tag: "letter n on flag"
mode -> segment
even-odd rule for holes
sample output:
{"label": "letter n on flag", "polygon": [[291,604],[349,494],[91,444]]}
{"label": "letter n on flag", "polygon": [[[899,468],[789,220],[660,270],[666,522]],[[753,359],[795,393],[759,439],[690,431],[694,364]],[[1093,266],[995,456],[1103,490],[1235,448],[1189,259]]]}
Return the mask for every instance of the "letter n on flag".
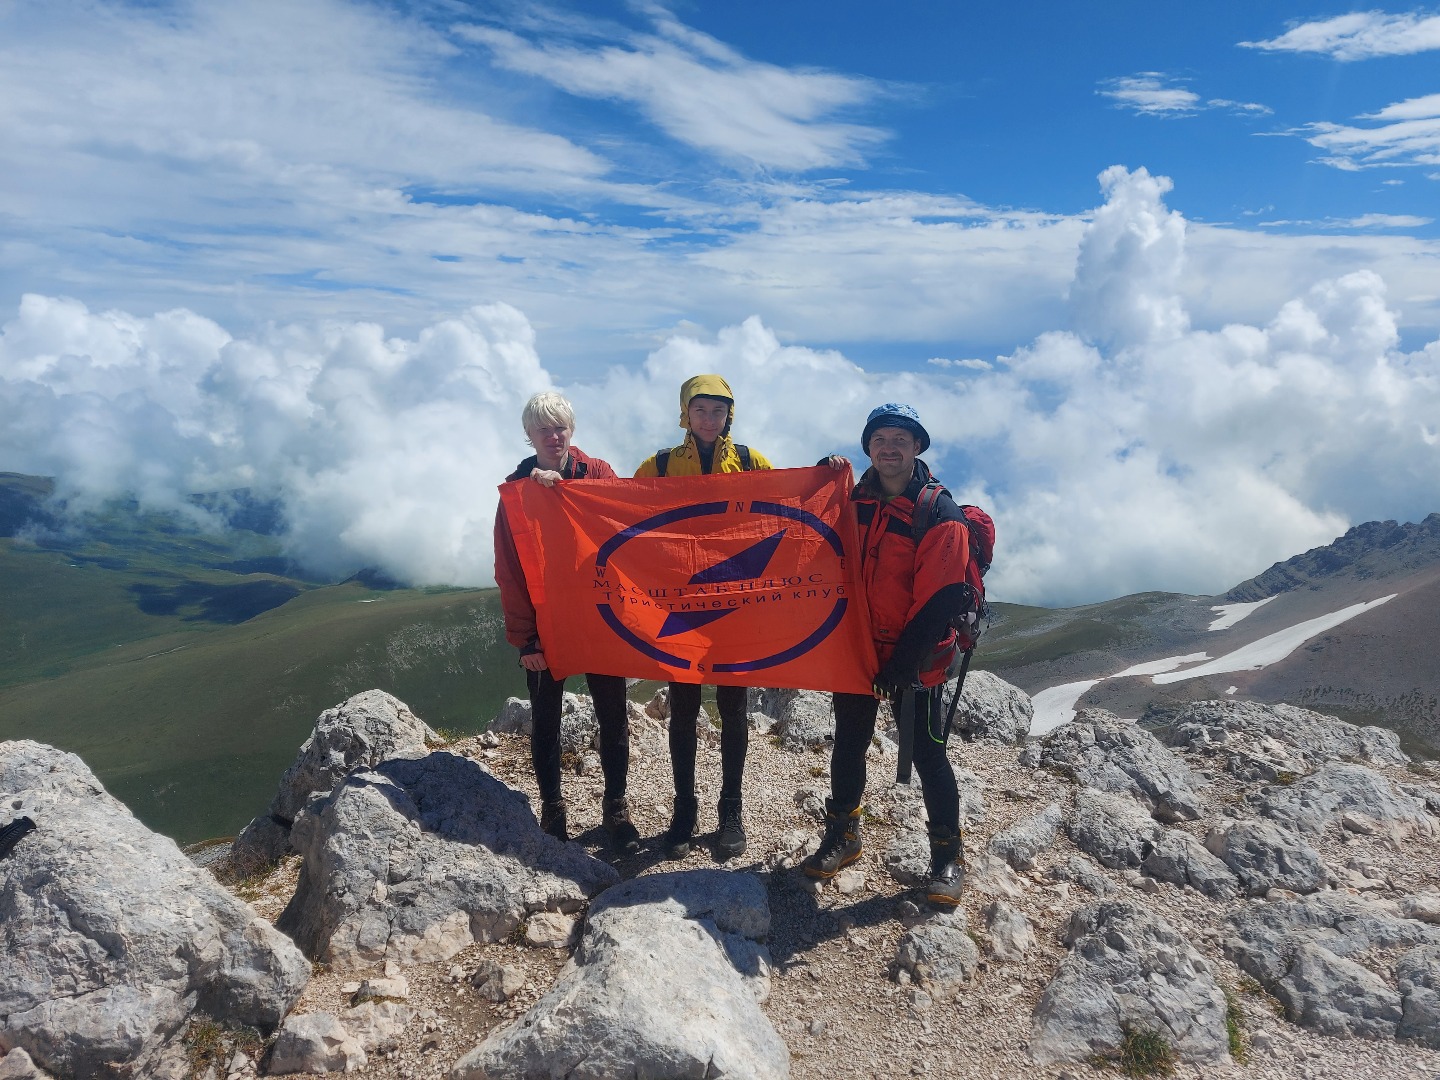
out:
{"label": "letter n on flag", "polygon": [[582,672],[671,681],[868,693],[877,664],[865,606],[858,588],[858,539],[853,514],[845,513],[851,473],[816,467],[671,478],[563,481],[550,488],[523,478],[499,489],[537,615],[539,637],[552,673],[558,678]]}

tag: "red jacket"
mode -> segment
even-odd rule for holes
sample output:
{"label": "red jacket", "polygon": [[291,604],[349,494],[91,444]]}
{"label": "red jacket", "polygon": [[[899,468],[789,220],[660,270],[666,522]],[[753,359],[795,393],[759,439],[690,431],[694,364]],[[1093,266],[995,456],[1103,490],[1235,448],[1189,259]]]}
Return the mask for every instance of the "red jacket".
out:
{"label": "red jacket", "polygon": [[899,684],[939,685],[956,644],[949,618],[964,609],[966,574],[970,559],[969,536],[963,513],[947,495],[937,500],[935,522],[925,533],[917,550],[910,523],[916,495],[932,475],[923,461],[917,460],[911,483],[903,494],[886,500],[871,469],[864,474],[851,496],[862,542],[861,575],[882,672],[891,673]]}
{"label": "red jacket", "polygon": [[[500,591],[507,640],[524,654],[540,651],[535,613],[509,523],[502,502],[497,508],[494,530],[495,578]],[[561,474],[563,479],[617,479],[612,467],[602,459],[589,457],[572,444]],[[506,481],[527,478],[537,465],[537,458],[533,455],[521,462]]]}

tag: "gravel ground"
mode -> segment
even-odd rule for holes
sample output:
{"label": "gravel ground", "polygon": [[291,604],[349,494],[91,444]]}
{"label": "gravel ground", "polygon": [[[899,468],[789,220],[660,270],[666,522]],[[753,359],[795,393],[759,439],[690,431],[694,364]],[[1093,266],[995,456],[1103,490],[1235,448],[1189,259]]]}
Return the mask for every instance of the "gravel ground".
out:
{"label": "gravel ground", "polygon": [[[970,891],[963,907],[984,957],[976,978],[953,1002],[941,1003],[889,977],[906,903],[917,897],[888,877],[881,860],[895,828],[888,821],[895,762],[872,752],[867,801],[862,888],[843,897],[832,884],[816,892],[795,869],[770,871],[777,858],[793,852],[792,839],[816,835],[818,824],[799,804],[796,792],[828,786],[828,752],[785,751],[768,735],[753,732],[744,786],[749,851],[728,865],[766,875],[772,912],[770,947],[776,970],[766,1011],[790,1049],[796,1080],[954,1074],[974,1078],[1116,1076],[1117,1065],[1095,1062],[1040,1068],[1025,1053],[1033,1008],[1066,951],[1060,941],[1071,912],[1096,898],[1080,886],[1051,881],[1046,869],[1076,853],[1063,834],[1032,872],[1019,874],[1026,894],[1012,901],[1033,923],[1038,944],[1021,962],[999,962],[985,948],[985,897]],[[1220,1067],[1181,1065],[1175,1076],[1280,1080],[1440,1078],[1440,1053],[1401,1043],[1333,1039],[1290,1025],[1272,1000],[1222,956],[1222,917],[1233,907],[1165,883],[1150,893],[1126,883],[1118,871],[1100,870],[1119,888],[1117,895],[1162,913],[1212,963],[1222,986],[1232,991],[1243,1015],[1244,1061]],[[550,987],[567,958],[566,951],[502,943],[470,947],[447,963],[406,968],[411,1005],[422,1010],[392,1052],[374,1055],[357,1077],[437,1078],[495,1027],[519,1015]],[[951,741],[951,760],[981,777],[986,814],[967,831],[967,850],[978,853],[992,834],[1074,792],[1067,780],[1017,765],[1017,748]],[[633,820],[647,842],[638,855],[615,863],[623,875],[715,865],[708,845],[702,842],[680,863],[664,860],[656,838],[669,822],[671,787],[664,729],[658,723],[633,733],[630,793]],[[1350,865],[1370,896],[1392,898],[1436,887],[1440,842],[1408,841],[1401,849],[1336,829],[1317,845],[1333,869]],[[600,820],[601,777],[581,762],[564,779],[572,833],[592,854],[609,857]],[[454,743],[450,750],[475,758],[537,802],[525,736],[500,736]],[[466,979],[483,957],[523,969],[527,984],[516,998],[500,1007],[481,1001]],[[359,974],[318,971],[297,1007],[300,1012],[343,1010]],[[698,766],[702,829],[713,829],[720,770],[718,744],[710,731],[700,750]],[[262,915],[274,919],[293,890],[297,871],[293,859],[245,894]],[[1237,799],[1242,790],[1222,777],[1209,792],[1216,808]],[[1431,782],[1430,777],[1396,769],[1406,783]],[[1203,840],[1205,823],[1187,825]]]}

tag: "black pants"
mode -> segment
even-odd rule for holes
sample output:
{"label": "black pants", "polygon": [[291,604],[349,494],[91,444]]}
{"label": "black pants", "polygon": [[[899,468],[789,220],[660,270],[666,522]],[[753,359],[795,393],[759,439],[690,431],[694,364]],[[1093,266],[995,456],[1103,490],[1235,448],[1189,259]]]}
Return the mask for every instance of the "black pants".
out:
{"label": "black pants", "polygon": [[[669,743],[676,796],[691,798],[695,796],[697,721],[701,704],[701,686],[696,684],[669,683],[670,718],[669,727]],[[748,747],[748,687],[718,686],[715,691],[722,725],[721,742],[722,764],[721,796],[737,796],[741,794],[743,770]]]}
{"label": "black pants", "polygon": [[[940,737],[943,731],[944,717],[935,698],[928,692],[919,692],[916,698],[913,759],[914,768],[921,781],[922,792],[931,829],[959,830],[958,786]],[[832,797],[837,810],[847,813],[858,807],[864,795],[866,780],[866,754],[872,742],[879,701],[871,695],[834,694],[836,724],[831,766],[832,778]]]}
{"label": "black pants", "polygon": [[[561,715],[565,680],[554,680],[548,669],[538,672],[526,669],[532,713],[531,756],[542,802],[555,802],[561,798]],[[586,679],[600,726],[600,751],[606,799],[623,797],[626,793],[629,752],[625,678],[587,673]]]}

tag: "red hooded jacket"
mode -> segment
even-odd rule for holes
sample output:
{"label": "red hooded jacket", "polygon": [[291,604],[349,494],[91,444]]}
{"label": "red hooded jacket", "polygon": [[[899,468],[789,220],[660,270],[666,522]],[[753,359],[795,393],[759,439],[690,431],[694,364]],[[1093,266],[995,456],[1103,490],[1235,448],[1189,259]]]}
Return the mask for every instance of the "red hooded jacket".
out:
{"label": "red hooded jacket", "polygon": [[913,537],[912,518],[915,497],[932,477],[924,461],[916,460],[914,476],[903,494],[887,499],[875,481],[873,469],[866,471],[851,496],[862,542],[861,575],[882,672],[898,685],[936,686],[942,681],[955,647],[955,634],[950,618],[963,610],[967,599],[966,576],[970,558],[969,534],[963,512],[944,494],[937,500],[934,524],[925,532],[918,549]]}
{"label": "red hooded jacket", "polygon": [[[497,508],[494,530],[495,576],[500,591],[507,640],[524,654],[534,653],[541,649],[537,633],[535,612],[508,520],[502,502]],[[617,475],[609,464],[602,459],[589,457],[572,444],[561,472],[562,479],[616,479]],[[532,455],[521,462],[505,480],[511,481],[527,477],[538,464],[536,456]]]}

